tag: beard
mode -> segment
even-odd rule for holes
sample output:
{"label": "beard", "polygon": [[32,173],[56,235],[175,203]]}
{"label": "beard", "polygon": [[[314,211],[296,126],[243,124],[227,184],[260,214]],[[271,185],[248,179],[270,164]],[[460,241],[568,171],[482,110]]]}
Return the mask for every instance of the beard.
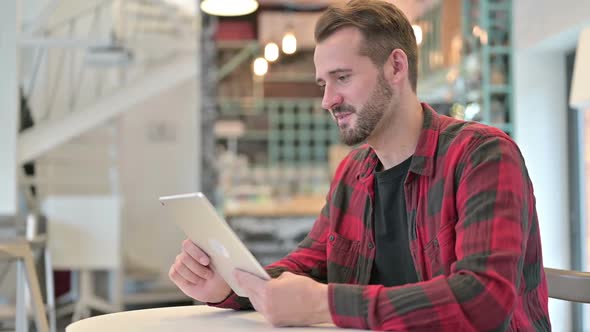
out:
{"label": "beard", "polygon": [[333,109],[332,113],[336,116],[339,112],[356,114],[356,123],[353,127],[349,124],[339,125],[340,133],[340,138],[343,143],[349,146],[353,146],[361,143],[367,140],[367,139],[375,129],[382,118],[391,101],[393,95],[393,91],[386,81],[383,73],[380,73],[377,84],[367,103],[358,112],[354,106],[347,104],[343,104]]}

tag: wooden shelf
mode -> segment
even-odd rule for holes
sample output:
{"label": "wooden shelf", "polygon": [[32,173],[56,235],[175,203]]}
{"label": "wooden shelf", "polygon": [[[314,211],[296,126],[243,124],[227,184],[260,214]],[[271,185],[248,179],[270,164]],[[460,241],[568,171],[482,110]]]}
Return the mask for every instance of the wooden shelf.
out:
{"label": "wooden shelf", "polygon": [[270,201],[262,203],[240,203],[239,205],[225,208],[224,212],[225,218],[246,217],[291,217],[318,216],[325,203],[325,197],[322,195],[314,195],[310,196],[297,196],[286,201]]}

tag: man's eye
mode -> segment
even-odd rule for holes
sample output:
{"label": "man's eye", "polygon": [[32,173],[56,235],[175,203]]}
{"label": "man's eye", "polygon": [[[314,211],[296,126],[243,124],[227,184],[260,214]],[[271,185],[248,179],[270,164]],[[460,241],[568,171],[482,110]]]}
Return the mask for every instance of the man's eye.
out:
{"label": "man's eye", "polygon": [[338,80],[342,82],[343,82],[347,80],[348,80],[349,76],[350,75],[342,75],[338,77]]}

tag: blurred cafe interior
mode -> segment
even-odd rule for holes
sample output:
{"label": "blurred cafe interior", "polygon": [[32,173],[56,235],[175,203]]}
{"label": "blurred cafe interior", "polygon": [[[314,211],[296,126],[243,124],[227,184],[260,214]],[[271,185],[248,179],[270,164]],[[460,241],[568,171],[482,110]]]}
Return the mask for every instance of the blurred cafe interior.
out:
{"label": "blurred cafe interior", "polygon": [[[102,313],[192,303],[169,280],[167,273],[186,235],[170,221],[158,201],[158,196],[203,191],[263,266],[283,257],[305,237],[323,206],[336,166],[351,149],[340,142],[338,129],[329,113],[321,107],[322,92],[315,82],[313,29],[319,15],[333,0],[9,0],[0,3],[0,254],[0,289],[0,329],[15,329],[15,317],[24,311],[30,328],[34,330],[39,299],[50,330],[61,331],[71,322]],[[440,113],[460,119],[482,122],[500,128],[515,140],[522,151],[534,186],[546,267],[590,272],[590,53],[590,0],[388,0],[400,7],[412,23],[419,48],[418,96]],[[590,331],[590,306],[550,298],[551,320],[555,331]]]}

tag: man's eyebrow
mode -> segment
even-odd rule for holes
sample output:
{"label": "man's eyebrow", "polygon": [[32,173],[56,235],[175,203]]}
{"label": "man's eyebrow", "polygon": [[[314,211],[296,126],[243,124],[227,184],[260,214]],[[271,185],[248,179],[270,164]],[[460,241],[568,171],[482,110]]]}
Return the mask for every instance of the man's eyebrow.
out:
{"label": "man's eyebrow", "polygon": [[329,75],[332,75],[343,72],[351,72],[352,70],[353,69],[345,68],[337,68],[328,72]]}
{"label": "man's eyebrow", "polygon": [[[346,68],[337,68],[328,72],[328,76],[332,76],[336,74],[352,72],[352,69]],[[321,78],[317,78],[316,81],[317,84],[323,83],[325,81]]]}

